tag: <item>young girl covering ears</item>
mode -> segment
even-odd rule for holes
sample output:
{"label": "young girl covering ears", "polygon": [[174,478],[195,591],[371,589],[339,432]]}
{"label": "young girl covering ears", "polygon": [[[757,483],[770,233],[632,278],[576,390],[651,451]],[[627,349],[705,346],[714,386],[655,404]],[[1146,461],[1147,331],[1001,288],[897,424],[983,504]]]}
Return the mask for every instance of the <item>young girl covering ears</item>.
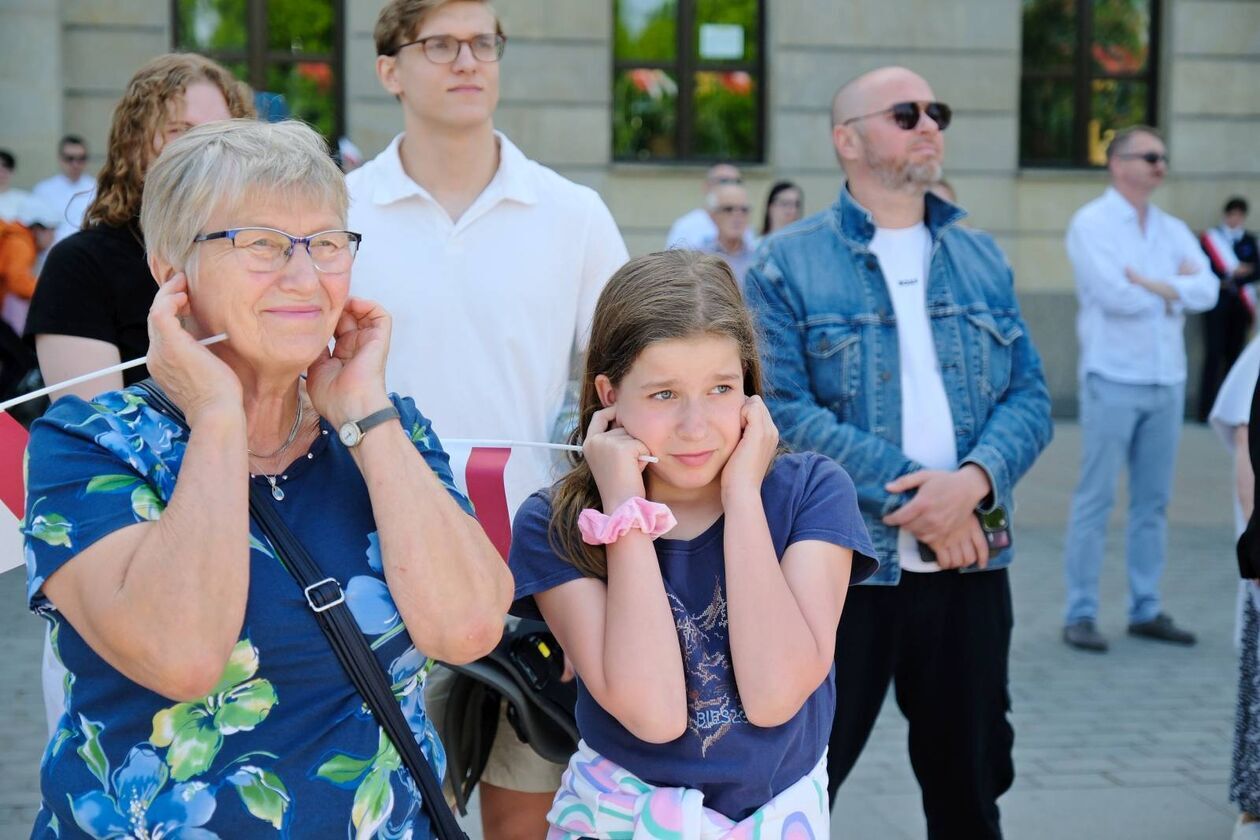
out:
{"label": "young girl covering ears", "polygon": [[761,398],[760,370],[752,323],[729,267],[717,257],[677,249],[632,260],[613,276],[597,303],[581,392],[576,465],[555,486],[530,496],[515,517],[510,563],[517,583],[514,613],[545,618],[579,675],[577,723],[582,739],[549,815],[551,840],[589,837],[786,838],[828,836],[825,756],[835,705],[833,646],[847,588],[877,568],[850,477],[830,459],[811,453],[779,454],[777,431]]}

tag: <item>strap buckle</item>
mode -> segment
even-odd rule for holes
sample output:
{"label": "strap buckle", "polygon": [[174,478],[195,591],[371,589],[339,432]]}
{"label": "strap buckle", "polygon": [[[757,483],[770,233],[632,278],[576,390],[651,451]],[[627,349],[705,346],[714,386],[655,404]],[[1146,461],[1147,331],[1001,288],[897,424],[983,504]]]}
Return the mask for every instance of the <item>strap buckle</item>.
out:
{"label": "strap buckle", "polygon": [[[345,602],[345,595],[337,580],[331,576],[305,587],[303,591],[308,604],[315,613],[320,613]],[[332,584],[336,591],[335,597],[323,604],[317,604],[312,596],[312,592],[326,584]]]}

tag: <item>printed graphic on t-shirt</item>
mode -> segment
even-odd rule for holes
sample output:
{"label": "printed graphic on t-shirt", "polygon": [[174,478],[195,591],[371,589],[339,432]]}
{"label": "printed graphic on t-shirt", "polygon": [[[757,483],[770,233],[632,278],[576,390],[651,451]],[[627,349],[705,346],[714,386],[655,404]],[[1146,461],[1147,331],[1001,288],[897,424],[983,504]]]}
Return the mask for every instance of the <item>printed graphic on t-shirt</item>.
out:
{"label": "printed graphic on t-shirt", "polygon": [[688,731],[699,740],[702,756],[730,732],[735,725],[748,723],[738,696],[729,654],[729,632],[727,604],[720,579],[715,578],[713,597],[707,608],[697,616],[690,614],[679,598],[670,591],[668,595],[683,652],[688,711]]}

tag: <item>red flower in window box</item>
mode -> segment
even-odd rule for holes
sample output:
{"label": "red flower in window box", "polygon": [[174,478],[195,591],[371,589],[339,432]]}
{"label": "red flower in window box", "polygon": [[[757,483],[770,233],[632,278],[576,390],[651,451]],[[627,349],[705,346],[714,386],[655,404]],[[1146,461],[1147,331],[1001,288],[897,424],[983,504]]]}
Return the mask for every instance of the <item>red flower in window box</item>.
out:
{"label": "red flower in window box", "polygon": [[328,93],[331,89],[333,82],[332,68],[329,64],[318,62],[301,62],[296,65],[296,71],[302,77],[315,83],[318,87],[321,93]]}
{"label": "red flower in window box", "polygon": [[753,83],[751,75],[744,71],[732,71],[721,74],[722,85],[729,91],[741,96],[748,96],[752,91]]}

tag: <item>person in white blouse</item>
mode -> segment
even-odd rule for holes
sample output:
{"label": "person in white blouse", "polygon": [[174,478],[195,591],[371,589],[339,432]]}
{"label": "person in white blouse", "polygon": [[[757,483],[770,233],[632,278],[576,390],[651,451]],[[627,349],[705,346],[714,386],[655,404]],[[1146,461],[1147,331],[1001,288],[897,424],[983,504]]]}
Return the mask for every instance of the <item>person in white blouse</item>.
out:
{"label": "person in white blouse", "polygon": [[1126,554],[1129,585],[1128,632],[1135,636],[1184,645],[1195,644],[1195,635],[1177,626],[1162,609],[1159,587],[1166,555],[1166,507],[1170,499],[1176,451],[1185,409],[1186,358],[1183,333],[1185,314],[1206,311],[1216,303],[1219,285],[1188,226],[1151,203],[1150,197],[1167,175],[1168,158],[1164,142],[1155,128],[1136,126],[1117,132],[1106,153],[1112,186],[1074,215],[1067,232],[1067,251],[1074,270],[1079,306],[1077,324],[1080,347],[1080,418],[1082,434],[1082,468],[1070,509],[1065,545],[1066,601],[1064,641],[1074,648],[1103,653],[1108,642],[1097,629],[1098,587],[1107,524],[1119,471],[1127,468],[1129,484]]}

